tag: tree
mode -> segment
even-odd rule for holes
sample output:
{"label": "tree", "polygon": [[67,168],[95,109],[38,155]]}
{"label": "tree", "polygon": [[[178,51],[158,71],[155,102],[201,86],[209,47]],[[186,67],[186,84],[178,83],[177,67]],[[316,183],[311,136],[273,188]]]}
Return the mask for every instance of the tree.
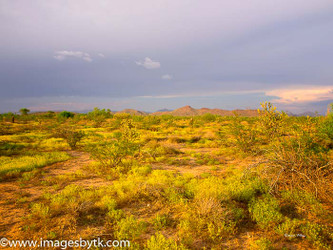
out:
{"label": "tree", "polygon": [[30,111],[30,110],[26,108],[22,108],[18,111],[22,114],[20,115],[27,115]]}
{"label": "tree", "polygon": [[276,106],[275,108],[272,103],[268,102],[263,102],[265,103],[261,103],[262,110],[258,109],[259,119],[262,131],[267,138],[268,140],[272,140],[274,138],[278,137],[282,134],[284,129],[283,128],[284,123],[287,116],[284,112],[280,112],[276,110]]}
{"label": "tree", "polygon": [[59,113],[58,116],[60,118],[67,118],[65,119],[69,118],[73,118],[74,117],[74,113],[67,111],[63,111]]}
{"label": "tree", "polygon": [[133,156],[141,148],[138,142],[139,134],[133,125],[129,120],[124,120],[121,125],[121,132],[115,134],[113,138],[108,138],[96,144],[90,144],[87,148],[90,153],[92,158],[100,162],[102,166],[112,168],[116,168],[123,164],[123,161],[125,158]]}

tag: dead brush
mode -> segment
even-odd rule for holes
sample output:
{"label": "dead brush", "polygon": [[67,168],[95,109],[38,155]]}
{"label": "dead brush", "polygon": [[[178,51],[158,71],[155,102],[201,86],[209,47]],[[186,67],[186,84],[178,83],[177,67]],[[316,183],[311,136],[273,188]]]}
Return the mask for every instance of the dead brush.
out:
{"label": "dead brush", "polygon": [[294,138],[292,139],[285,139],[281,142],[273,145],[269,152],[268,158],[249,167],[248,170],[252,168],[264,165],[264,167],[261,172],[264,176],[270,180],[270,192],[273,193],[281,189],[291,189],[289,190],[298,189],[309,192],[326,199],[331,196],[332,197],[330,185],[332,178],[332,164],[325,153],[309,150],[307,149],[305,144],[298,138]]}
{"label": "dead brush", "polygon": [[235,233],[237,230],[237,223],[240,221],[232,207],[228,206],[227,204],[223,205],[219,200],[213,197],[204,197],[195,200],[187,214],[189,220],[192,228],[196,231],[196,237],[201,237],[204,235],[214,242],[218,242],[222,239],[224,239]]}
{"label": "dead brush", "polygon": [[199,216],[204,217],[214,215],[214,217],[220,214],[222,214],[223,210],[222,206],[221,208],[221,203],[218,199],[210,197],[206,198],[202,198],[195,201],[195,205],[197,213]]}

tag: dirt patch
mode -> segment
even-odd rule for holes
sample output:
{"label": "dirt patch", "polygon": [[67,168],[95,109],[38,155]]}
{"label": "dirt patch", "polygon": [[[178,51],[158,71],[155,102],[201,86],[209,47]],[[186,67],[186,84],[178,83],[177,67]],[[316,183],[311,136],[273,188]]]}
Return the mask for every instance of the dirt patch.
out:
{"label": "dirt patch", "polygon": [[74,158],[67,161],[63,162],[56,163],[49,166],[44,167],[43,170],[46,174],[45,173],[45,177],[47,177],[65,174],[72,172],[74,172],[80,169],[84,166],[89,164],[89,163],[93,161],[91,160],[89,154],[84,152],[69,151],[68,153]]}
{"label": "dirt patch", "polygon": [[[24,185],[17,180],[6,181],[0,182],[0,194],[1,192],[0,201],[0,235],[6,237],[10,236],[12,238],[17,236],[19,238],[21,228],[23,224],[22,222],[24,217],[28,215],[29,207],[32,202],[37,202],[46,191],[51,190],[51,188],[39,185],[40,181],[28,183]],[[72,173],[83,168],[92,161],[89,157],[89,154],[82,152],[69,151],[68,153],[74,158],[66,161],[53,164],[42,168],[44,175],[40,180],[65,174]],[[99,177],[89,177],[89,179],[81,179],[73,182],[77,185],[80,185],[86,188],[107,185],[108,182]]]}

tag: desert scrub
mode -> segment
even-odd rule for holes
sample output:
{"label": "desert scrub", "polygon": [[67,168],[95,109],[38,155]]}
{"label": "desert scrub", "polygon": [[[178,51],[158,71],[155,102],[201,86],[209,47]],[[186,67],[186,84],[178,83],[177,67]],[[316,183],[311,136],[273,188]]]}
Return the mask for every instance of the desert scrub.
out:
{"label": "desert scrub", "polygon": [[29,172],[24,172],[19,180],[19,181],[21,184],[25,182],[27,182],[41,175],[42,174],[40,170],[39,169],[35,169]]}
{"label": "desert scrub", "polygon": [[36,168],[40,168],[53,163],[63,161],[70,159],[70,157],[67,153],[63,152],[47,152],[45,153],[41,153],[34,155],[29,156],[11,157],[0,157],[0,176],[9,175],[13,175],[22,172],[30,171]]}
{"label": "desert scrub", "polygon": [[314,246],[318,249],[330,249],[333,244],[333,235],[332,230],[331,230],[326,226],[315,223],[309,222],[308,222],[301,226],[301,230],[302,232]]}
{"label": "desert scrub", "polygon": [[72,150],[76,149],[77,147],[77,145],[82,139],[85,135],[86,134],[82,131],[75,129],[77,128],[71,127],[59,127],[53,131],[53,137],[58,138],[63,138],[68,144]]}
{"label": "desert scrub", "polygon": [[293,192],[289,191],[284,191],[280,193],[281,198],[280,199],[290,207],[292,207],[297,211],[293,211],[293,213],[298,213],[296,214],[302,215],[302,217],[308,216],[312,217],[314,216],[320,218],[326,218],[328,217],[328,213],[324,208],[320,201],[315,196],[315,195],[304,191],[298,190],[294,190]]}
{"label": "desert scrub", "polygon": [[220,164],[220,161],[209,154],[199,153],[195,153],[197,154],[194,154],[196,164],[201,165],[207,165],[209,166],[216,165]]}
{"label": "desert scrub", "polygon": [[52,151],[59,150],[64,150],[68,148],[68,146],[65,141],[61,138],[48,138],[43,140],[38,144],[38,148],[47,151],[45,150],[49,151],[54,150]]}
{"label": "desert scrub", "polygon": [[40,203],[33,203],[31,207],[31,215],[35,216],[35,218],[46,219],[44,218],[50,217],[50,209],[47,205]]}
{"label": "desert scrub", "polygon": [[224,181],[220,178],[213,176],[211,176],[206,178],[200,179],[199,180],[194,178],[189,181],[186,185],[186,189],[187,195],[188,197],[205,198],[210,198],[210,197],[222,200],[226,199],[224,186],[223,183]]}
{"label": "desert scrub", "polygon": [[146,249],[149,250],[158,250],[162,249],[169,250],[186,250],[187,248],[181,244],[177,243],[174,239],[170,239],[166,238],[163,234],[159,233],[154,234],[156,235],[151,236],[151,238],[147,241],[145,250]]}
{"label": "desert scrub", "polygon": [[152,158],[153,161],[156,161],[158,157],[167,156],[174,156],[180,154],[181,154],[181,152],[173,147],[165,146],[161,144],[155,140],[153,140],[149,142],[142,148],[142,153],[147,156]]}
{"label": "desert scrub", "polygon": [[146,176],[152,172],[152,168],[151,165],[145,165],[141,166],[133,165],[131,171],[129,172],[136,175],[145,176]]}
{"label": "desert scrub", "polygon": [[60,187],[68,185],[70,182],[81,179],[87,178],[87,175],[80,170],[77,170],[77,171],[64,174],[55,176],[47,177],[40,183],[43,185],[56,185]]}
{"label": "desert scrub", "polygon": [[0,142],[0,156],[8,156],[20,154],[26,146],[26,144],[22,143],[16,143],[4,142]]}
{"label": "desert scrub", "polygon": [[231,177],[230,177],[225,180],[224,184],[225,194],[227,194],[230,198],[231,199],[241,202],[243,202],[247,203],[257,196],[268,193],[269,188],[268,186],[263,179],[259,178],[260,177],[252,176],[242,177],[238,175],[235,176]]}
{"label": "desert scrub", "polygon": [[218,199],[211,197],[196,199],[187,205],[183,212],[178,225],[178,235],[183,243],[187,245],[191,245],[194,239],[200,239],[209,244],[210,243],[218,244],[223,240],[232,236],[238,231],[237,226],[243,218],[243,214],[240,210],[236,209],[229,203],[221,203]]}
{"label": "desert scrub", "polygon": [[326,226],[311,222],[303,220],[293,219],[286,218],[286,220],[275,228],[275,231],[282,236],[287,236],[288,240],[295,240],[296,237],[302,237],[306,239],[312,243],[315,248],[320,249],[331,249],[333,241],[333,236],[332,231]]}
{"label": "desert scrub", "polygon": [[[53,218],[60,218],[64,215],[69,216],[75,219],[75,223],[71,222],[73,229],[78,225],[89,225],[99,223],[103,220],[104,222],[105,212],[98,206],[98,202],[100,199],[100,195],[97,190],[93,189],[88,189],[86,190],[79,186],[71,184],[65,187],[61,192],[54,195],[50,196],[48,202],[50,209],[51,214]],[[44,225],[43,228],[48,229],[48,225]]]}
{"label": "desert scrub", "polygon": [[116,230],[114,234],[115,238],[120,239],[124,239],[134,241],[139,239],[140,235],[144,233],[147,227],[147,223],[137,220],[134,216],[130,216],[120,220],[117,224],[115,228]]}
{"label": "desert scrub", "polygon": [[117,201],[115,199],[108,195],[105,196],[104,195],[100,201],[100,204],[102,208],[106,209],[108,211],[113,210],[117,208]]}
{"label": "desert scrub", "polygon": [[282,221],[283,220],[283,216],[280,211],[279,203],[277,199],[270,195],[264,195],[264,196],[252,199],[249,204],[249,211],[253,220],[259,225],[259,227],[263,229],[268,228],[272,225],[276,225]]}
{"label": "desert scrub", "polygon": [[249,249],[254,250],[270,250],[275,249],[272,244],[272,243],[269,239],[265,238],[261,238],[259,239],[254,241],[250,243]]}
{"label": "desert scrub", "polygon": [[240,150],[244,152],[255,152],[257,148],[256,149],[256,144],[258,140],[258,132],[255,127],[254,124],[243,121],[240,117],[236,116],[232,118],[232,123],[230,124],[230,128],[229,132],[232,136],[234,139],[234,145]]}
{"label": "desert scrub", "polygon": [[[275,227],[275,231],[280,235],[282,236],[291,235],[293,236],[297,234],[301,235],[302,234],[301,229],[300,230],[302,224],[303,224],[301,220],[295,219],[291,219],[287,217],[286,217],[284,222],[280,224]],[[295,239],[295,237],[290,237],[287,239],[291,240]]]}
{"label": "desert scrub", "polygon": [[169,215],[167,214],[158,214],[153,218],[152,222],[152,226],[153,225],[155,229],[159,231],[160,230],[167,227],[167,226],[171,224],[172,221]]}

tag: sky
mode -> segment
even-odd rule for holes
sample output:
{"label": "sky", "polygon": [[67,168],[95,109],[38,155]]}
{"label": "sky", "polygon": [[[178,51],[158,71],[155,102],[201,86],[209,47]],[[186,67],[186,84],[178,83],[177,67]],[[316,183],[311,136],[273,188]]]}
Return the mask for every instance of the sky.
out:
{"label": "sky", "polygon": [[0,0],[0,113],[18,110],[24,106],[32,111],[63,110],[78,111],[89,110],[95,107],[119,110],[130,108],[146,111],[154,111],[165,108],[173,109],[188,105],[197,108],[243,109],[260,107],[260,102],[270,101],[280,109],[298,113],[315,110],[324,115],[328,103],[333,102],[333,0],[142,0],[138,1],[128,0]]}

